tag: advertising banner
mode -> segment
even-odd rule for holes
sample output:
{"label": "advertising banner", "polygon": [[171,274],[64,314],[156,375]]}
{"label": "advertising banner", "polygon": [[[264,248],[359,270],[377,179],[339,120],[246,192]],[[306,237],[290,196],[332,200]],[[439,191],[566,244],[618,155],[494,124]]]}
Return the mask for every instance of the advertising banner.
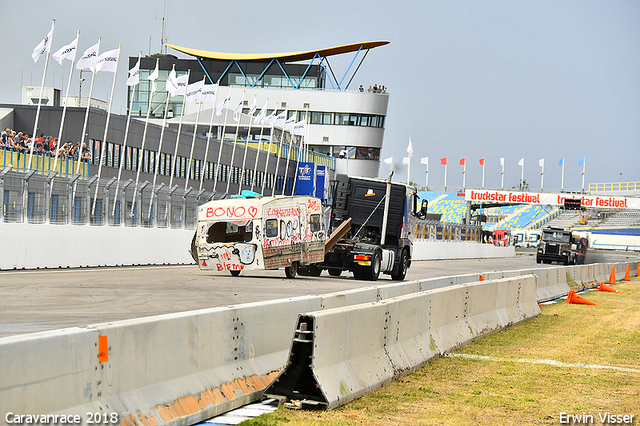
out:
{"label": "advertising banner", "polygon": [[325,193],[326,171],[326,166],[317,166],[316,171],[315,197],[322,199],[325,199]]}
{"label": "advertising banner", "polygon": [[297,177],[295,191],[295,195],[300,195],[313,196],[314,188],[314,172],[315,164],[311,162],[299,162],[297,170]]}
{"label": "advertising banner", "polygon": [[465,200],[474,202],[499,203],[514,203],[563,206],[565,198],[572,199],[580,199],[582,207],[626,209],[640,209],[640,198],[632,198],[616,196],[560,193],[506,191],[498,190],[484,190],[466,189],[465,194]]}

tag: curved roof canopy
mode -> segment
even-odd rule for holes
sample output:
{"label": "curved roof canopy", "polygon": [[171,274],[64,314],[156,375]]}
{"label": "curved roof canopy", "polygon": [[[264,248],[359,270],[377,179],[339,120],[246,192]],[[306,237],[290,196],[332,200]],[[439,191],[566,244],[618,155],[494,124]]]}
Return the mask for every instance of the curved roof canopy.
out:
{"label": "curved roof canopy", "polygon": [[308,51],[267,54],[250,54],[213,52],[183,47],[167,44],[166,46],[189,55],[197,57],[217,60],[236,61],[266,61],[276,59],[282,62],[292,62],[308,60],[313,58],[317,55],[324,57],[353,52],[363,49],[369,49],[389,44],[389,41],[372,41],[338,46],[324,49]]}

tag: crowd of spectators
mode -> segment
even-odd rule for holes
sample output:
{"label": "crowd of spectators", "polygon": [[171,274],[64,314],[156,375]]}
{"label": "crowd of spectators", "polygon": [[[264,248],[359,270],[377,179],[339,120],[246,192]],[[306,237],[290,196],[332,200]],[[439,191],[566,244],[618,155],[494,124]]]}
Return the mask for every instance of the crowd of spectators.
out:
{"label": "crowd of spectators", "polygon": [[76,158],[80,157],[86,160],[90,159],[90,153],[85,143],[81,152],[80,147],[80,142],[75,142],[69,141],[59,146],[57,137],[50,136],[46,136],[42,133],[35,140],[35,146],[33,138],[30,138],[28,134],[24,132],[17,132],[6,126],[0,134],[0,148],[8,149],[19,153],[26,152],[30,152],[33,145],[33,152],[56,156],[56,151],[59,158]]}
{"label": "crowd of spectators", "polygon": [[[387,90],[385,86],[381,85],[374,84],[373,86],[370,85],[367,91],[373,93],[387,93]],[[360,84],[359,90],[360,92],[364,92],[364,87]]]}

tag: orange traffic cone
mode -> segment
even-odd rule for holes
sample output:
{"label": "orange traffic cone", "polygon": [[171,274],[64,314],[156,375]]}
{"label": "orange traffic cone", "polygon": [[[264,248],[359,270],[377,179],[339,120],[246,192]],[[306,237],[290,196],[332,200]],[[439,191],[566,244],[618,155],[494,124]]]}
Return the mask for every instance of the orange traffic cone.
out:
{"label": "orange traffic cone", "polygon": [[621,291],[614,289],[611,287],[607,285],[602,281],[598,289],[599,291],[612,292],[616,293],[620,293]]}
{"label": "orange traffic cone", "polygon": [[573,304],[577,304],[596,305],[597,307],[597,304],[581,297],[577,295],[576,294],[574,290],[570,290],[570,291],[567,298],[567,303]]}
{"label": "orange traffic cone", "polygon": [[627,265],[625,274],[625,278],[624,276],[623,281],[631,281],[630,272],[630,267],[628,263]]}
{"label": "orange traffic cone", "polygon": [[609,281],[608,280],[607,284],[612,285],[612,284],[616,284],[615,267],[616,266],[612,265],[612,268]]}
{"label": "orange traffic cone", "polygon": [[637,270],[636,277],[639,277],[640,279],[640,261],[638,264]]}

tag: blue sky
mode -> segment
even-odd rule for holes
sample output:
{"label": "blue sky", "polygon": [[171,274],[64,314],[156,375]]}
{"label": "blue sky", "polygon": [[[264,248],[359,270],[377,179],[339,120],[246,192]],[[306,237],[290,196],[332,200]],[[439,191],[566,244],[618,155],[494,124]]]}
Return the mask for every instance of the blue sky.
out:
{"label": "blue sky", "polygon": [[[439,158],[449,158],[448,185],[451,190],[462,185],[460,158],[467,157],[466,186],[480,186],[482,169],[477,160],[486,158],[486,187],[500,188],[500,157],[505,157],[505,188],[516,186],[520,178],[519,159],[525,157],[525,178],[534,190],[540,187],[538,160],[545,157],[544,187],[548,190],[559,189],[561,169],[557,158],[565,158],[565,190],[580,190],[582,169],[577,158],[586,157],[586,182],[640,181],[640,1],[569,1],[403,1],[392,4],[376,0],[364,2],[220,1],[129,1],[89,2],[76,0],[1,2],[0,15],[25,20],[24,31],[5,30],[1,36],[0,103],[19,103],[21,83],[40,85],[44,62],[33,63],[29,54],[49,30],[52,17],[56,19],[53,51],[72,40],[80,27],[80,52],[102,38],[102,51],[115,48],[121,43],[124,56],[159,52],[163,9],[167,6],[168,43],[219,52],[264,53],[306,50],[372,40],[389,40],[391,44],[370,51],[351,87],[378,83],[388,87],[390,98],[382,158],[394,156],[397,180],[406,180],[406,166],[400,166],[410,136],[414,145],[411,179],[423,185],[425,176],[419,158],[430,156],[429,184],[436,191],[443,185],[444,171]],[[50,62],[46,85],[66,86],[69,65]],[[120,65],[113,112],[124,113],[126,64]],[[93,96],[107,100],[112,79],[99,74]],[[334,58],[332,65],[343,73],[353,56]],[[77,73],[70,94],[78,94]],[[379,174],[386,175],[388,168],[383,162]]]}

